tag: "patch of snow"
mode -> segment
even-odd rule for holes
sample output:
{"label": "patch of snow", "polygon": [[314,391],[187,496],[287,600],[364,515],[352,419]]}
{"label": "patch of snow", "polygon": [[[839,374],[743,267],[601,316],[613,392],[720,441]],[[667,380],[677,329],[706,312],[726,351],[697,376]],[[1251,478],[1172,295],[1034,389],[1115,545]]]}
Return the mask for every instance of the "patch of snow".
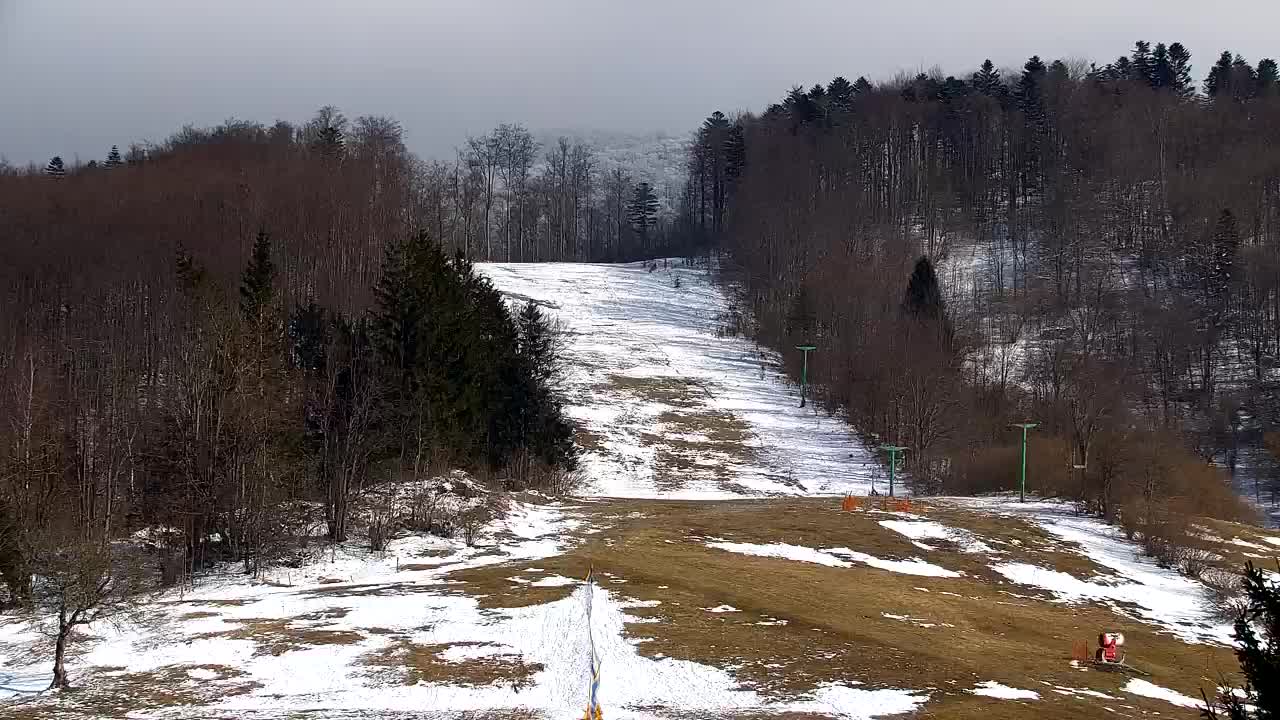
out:
{"label": "patch of snow", "polygon": [[707,543],[708,547],[714,548],[736,553],[764,557],[786,559],[823,565],[833,567],[852,567],[851,563],[839,559],[827,553],[810,548],[782,543],[765,544],[737,543],[721,541]]}
{"label": "patch of snow", "polygon": [[739,612],[738,609],[730,605],[724,604],[711,608],[702,608],[705,610],[712,613],[730,613]]}
{"label": "patch of snow", "polygon": [[[886,618],[905,622],[909,622],[921,628],[929,628],[938,627],[938,623],[929,622],[922,618],[916,618],[904,615],[898,615],[882,612],[881,615]],[[954,625],[947,623],[940,623],[945,627],[954,627]]]}
{"label": "patch of snow", "polygon": [[1040,696],[1038,692],[1006,686],[994,681],[984,681],[968,691],[975,695],[1012,700],[1039,700]]}
{"label": "patch of snow", "polygon": [[1179,707],[1203,709],[1204,704],[1201,700],[1187,696],[1172,690],[1141,679],[1134,678],[1129,680],[1122,690],[1129,693],[1145,697],[1162,700]]}
{"label": "patch of snow", "polygon": [[531,587],[556,587],[573,585],[579,583],[580,581],[562,576],[556,575],[550,575],[529,583]]}
{"label": "patch of snow", "polygon": [[948,578],[960,577],[960,573],[936,565],[917,558],[906,560],[891,560],[883,559],[847,548],[827,548],[824,552],[846,557],[856,562],[877,568],[897,573],[911,575]]}
{"label": "patch of snow", "polygon": [[1111,575],[1085,581],[1068,574],[1023,563],[1001,563],[991,567],[1011,581],[1049,591],[1061,602],[1097,601],[1110,605],[1114,612],[1139,619],[1162,628],[1185,642],[1232,645],[1233,627],[1218,618],[1211,591],[1202,583],[1165,568],[1161,568],[1150,558],[1142,557],[1136,544],[1126,539],[1121,531],[1096,518],[1078,515],[1071,504],[1052,501],[1031,501],[1020,503],[1003,495],[973,498],[945,498],[934,501],[1000,515],[1029,519],[1064,543],[1056,549],[1076,552],[1109,571]]}
{"label": "patch of snow", "polygon": [[941,540],[953,543],[963,552],[972,553],[994,553],[993,549],[974,534],[966,530],[948,527],[934,521],[922,520],[911,521],[893,520],[881,520],[878,524],[914,541],[916,545],[928,549],[935,549],[917,541],[930,540]]}
{"label": "patch of snow", "polygon": [[[12,698],[36,695],[45,691],[49,688],[52,677],[51,663],[41,663],[41,666],[18,669],[10,669],[6,664],[0,664],[0,702]],[[48,669],[42,666],[48,664]]]}
{"label": "patch of snow", "polygon": [[[749,555],[786,559],[823,565],[831,567],[851,567],[854,562],[897,573],[933,577],[960,577],[958,573],[924,561],[918,558],[907,560],[887,560],[846,548],[829,548],[821,550],[783,543],[760,544],[717,541],[707,543],[708,547]],[[852,562],[843,560],[835,556],[848,557]]]}
{"label": "patch of snow", "polygon": [[909,713],[928,700],[928,694],[917,694],[895,689],[867,690],[845,686],[829,684],[818,687],[811,693],[812,701],[791,703],[784,707],[791,712],[831,715],[852,720],[865,720],[885,715],[897,715]]}

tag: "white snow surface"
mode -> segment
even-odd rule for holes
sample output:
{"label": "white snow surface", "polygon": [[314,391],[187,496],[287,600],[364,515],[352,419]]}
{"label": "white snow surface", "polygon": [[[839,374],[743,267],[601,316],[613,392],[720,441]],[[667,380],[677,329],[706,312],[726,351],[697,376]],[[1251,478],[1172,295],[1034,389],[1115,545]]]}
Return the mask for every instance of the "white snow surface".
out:
{"label": "white snow surface", "polygon": [[1161,568],[1151,559],[1140,555],[1137,545],[1125,539],[1121,531],[1097,518],[1077,515],[1070,504],[1050,501],[1019,503],[1004,496],[971,498],[947,498],[936,501],[976,510],[1025,518],[1039,525],[1065,543],[1063,549],[1073,549],[1107,570],[1107,574],[1084,580],[1063,572],[1024,563],[996,563],[992,568],[1013,582],[1049,591],[1061,602],[1095,601],[1110,605],[1115,612],[1138,619],[1159,627],[1188,643],[1232,644],[1233,627],[1217,619],[1209,588],[1170,569]]}
{"label": "white snow surface", "polygon": [[1037,692],[1003,685],[994,681],[984,681],[968,691],[972,694],[1008,700],[1037,700],[1041,697]]}
{"label": "white snow surface", "polygon": [[880,558],[858,551],[847,548],[830,548],[823,551],[835,555],[847,557],[856,562],[880,569],[902,574],[930,577],[952,578],[959,577],[960,573],[953,571],[917,558],[913,558],[905,560],[893,560]]}
{"label": "white snow surface", "polygon": [[[742,338],[717,337],[718,318],[729,308],[725,296],[713,283],[705,266],[694,268],[659,259],[656,272],[643,262],[611,265],[563,263],[487,264],[476,265],[513,302],[537,302],[567,330],[563,351],[567,375],[563,380],[568,415],[597,441],[583,453],[580,463],[588,482],[582,493],[609,497],[715,499],[745,495],[868,494],[878,463],[842,420],[799,406],[799,390],[780,374],[778,356]],[[746,431],[741,444],[714,442],[702,435],[689,433],[680,418],[729,420]],[[810,363],[822,363],[821,349],[810,356]],[[686,461],[672,467],[675,456]]]}
{"label": "white snow surface", "polygon": [[[749,555],[793,560],[835,567],[851,567],[854,562],[889,571],[903,574],[934,577],[960,577],[958,573],[916,558],[905,560],[892,560],[880,558],[847,548],[830,548],[821,550],[784,543],[760,544],[716,541],[707,543],[708,547]],[[849,561],[841,560],[840,557],[847,557]]]}
{"label": "white snow surface", "polygon": [[740,554],[792,560],[835,567],[852,567],[851,563],[839,559],[825,552],[806,547],[782,543],[765,544],[739,543],[719,541],[706,543],[708,547],[719,549]]}
{"label": "white snow surface", "polygon": [[1126,692],[1145,697],[1163,700],[1179,707],[1203,709],[1204,704],[1201,700],[1184,695],[1175,691],[1138,678],[1133,678],[1121,689]]}
{"label": "white snow surface", "polygon": [[[923,521],[884,520],[879,522],[880,525],[915,541],[930,540],[944,540],[955,544],[961,551],[971,553],[991,553],[996,552],[971,532],[962,529],[948,527],[933,521]],[[925,549],[934,549],[917,541],[916,545]]]}

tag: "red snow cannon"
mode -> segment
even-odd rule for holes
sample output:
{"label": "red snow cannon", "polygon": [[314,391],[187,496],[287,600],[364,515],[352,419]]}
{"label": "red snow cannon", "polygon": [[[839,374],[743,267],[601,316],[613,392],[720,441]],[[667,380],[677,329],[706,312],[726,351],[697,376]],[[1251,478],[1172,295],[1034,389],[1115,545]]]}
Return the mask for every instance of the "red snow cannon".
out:
{"label": "red snow cannon", "polygon": [[1098,642],[1099,646],[1095,654],[1095,661],[1100,663],[1113,664],[1122,664],[1124,660],[1123,651],[1119,649],[1124,645],[1124,638],[1122,634],[1117,632],[1104,632],[1099,635]]}

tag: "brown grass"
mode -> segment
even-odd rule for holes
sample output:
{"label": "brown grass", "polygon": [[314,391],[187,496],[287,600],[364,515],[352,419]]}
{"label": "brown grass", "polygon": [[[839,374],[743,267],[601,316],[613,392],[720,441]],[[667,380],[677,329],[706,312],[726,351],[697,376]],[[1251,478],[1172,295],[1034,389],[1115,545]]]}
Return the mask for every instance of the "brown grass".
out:
{"label": "brown grass", "polygon": [[750,429],[742,420],[731,414],[703,408],[697,410],[665,411],[659,415],[655,432],[641,433],[640,440],[643,445],[655,448],[655,482],[660,489],[670,491],[682,489],[691,477],[715,478],[726,490],[742,490],[731,481],[734,474],[732,465],[751,463],[757,458],[754,449],[746,443],[750,435]]}
{"label": "brown grass", "polygon": [[[767,693],[794,694],[827,682],[866,683],[865,687],[934,688],[920,717],[957,718],[1065,718],[1097,713],[1099,701],[1123,713],[1122,705],[1178,717],[1172,705],[1119,692],[1127,678],[1118,674],[1078,670],[1069,666],[1072,640],[1089,640],[1104,628],[1125,632],[1132,662],[1152,674],[1149,680],[1192,696],[1238,668],[1229,649],[1186,644],[1152,626],[1126,618],[1101,605],[1065,605],[1037,600],[1033,589],[1012,585],[988,568],[993,559],[933,542],[939,549],[925,552],[877,523],[887,514],[838,512],[838,498],[724,502],[618,501],[588,508],[612,525],[565,554],[536,563],[547,571],[575,578],[594,565],[603,586],[624,596],[662,602],[657,607],[630,609],[628,614],[658,618],[661,622],[628,625],[629,636],[650,638],[638,646],[640,653],[686,659],[721,667],[731,663],[741,684]],[[927,510],[930,517],[948,526],[968,528],[1002,553],[1001,562],[1032,562],[1086,579],[1108,572],[1036,526],[1022,520],[937,508]],[[721,537],[740,542],[781,542],[818,548],[845,546],[885,558],[923,557],[966,576],[952,579],[908,576],[861,566],[838,568],[731,553],[706,547],[698,538]],[[574,588],[531,588],[505,580],[520,570],[502,565],[452,573],[467,593],[479,595],[482,607],[513,607],[563,598]],[[985,679],[1040,692],[1044,700],[1026,703],[973,696],[966,691]],[[1123,698],[1117,702],[1057,695],[1040,681],[1068,687],[1089,688]],[[928,628],[884,617],[882,613],[906,615],[935,625]],[[728,603],[742,612],[713,614],[703,608]],[[603,572],[627,581],[611,585]],[[787,625],[758,625],[782,619]]]}
{"label": "brown grass", "polygon": [[225,638],[239,640],[250,640],[256,643],[255,656],[271,655],[276,656],[291,651],[319,645],[351,645],[363,640],[365,636],[360,633],[344,630],[328,630],[293,626],[294,619],[275,619],[252,618],[235,620],[240,626],[230,630],[211,632],[195,635],[192,639]]}
{"label": "brown grass", "polygon": [[603,449],[604,445],[604,437],[585,428],[579,427],[575,431],[575,443],[581,449],[587,451],[598,451]]}
{"label": "brown grass", "polygon": [[640,401],[660,403],[676,407],[694,408],[703,405],[702,398],[705,394],[704,390],[692,381],[677,377],[633,377],[611,373],[607,383],[597,386],[594,390],[606,392],[611,391],[629,395]]}
{"label": "brown grass", "polygon": [[[405,640],[401,640],[387,647],[363,655],[362,663],[372,668],[375,675],[394,677],[402,685],[415,685],[421,683],[444,683],[476,686],[495,684],[506,684],[517,690],[526,686],[534,674],[543,668],[537,663],[526,664],[519,657],[502,655],[480,658],[472,658],[457,662],[446,661],[439,655],[453,645],[445,644],[422,645]],[[460,646],[477,646],[485,643],[454,643]]]}

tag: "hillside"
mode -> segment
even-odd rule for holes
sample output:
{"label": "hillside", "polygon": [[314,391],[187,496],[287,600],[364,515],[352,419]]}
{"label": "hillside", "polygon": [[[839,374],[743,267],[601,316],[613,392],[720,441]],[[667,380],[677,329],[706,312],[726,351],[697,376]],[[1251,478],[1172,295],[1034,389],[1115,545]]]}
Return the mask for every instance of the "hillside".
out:
{"label": "hillside", "polygon": [[[1018,503],[1010,497],[937,498],[894,507],[870,499],[856,512],[841,512],[839,496],[882,487],[873,458],[841,422],[798,407],[798,391],[779,377],[774,356],[716,332],[725,305],[703,268],[629,265],[489,265],[482,268],[511,301],[537,301],[565,324],[566,393],[583,449],[581,490],[559,501],[534,493],[515,494],[470,547],[461,539],[401,531],[382,552],[368,552],[358,526],[348,544],[316,546],[298,567],[273,567],[256,582],[231,565],[150,601],[128,624],[91,626],[70,663],[76,692],[39,695],[49,671],[36,624],[7,615],[0,625],[0,718],[559,718],[580,716],[586,701],[591,641],[601,662],[599,698],[608,718],[869,718],[903,714],[927,718],[1194,717],[1197,693],[1235,672],[1228,631],[1207,586],[1145,560],[1121,533],[1056,502]],[[1197,529],[1224,567],[1280,556],[1280,537],[1241,525],[1213,522]],[[1100,671],[1072,660],[1072,643],[1092,640],[1103,629],[1125,633],[1130,662],[1150,674],[1141,678]],[[450,499],[482,492],[459,477],[439,480]]]}
{"label": "hillside", "polygon": [[483,268],[510,299],[536,302],[554,311],[566,330],[564,391],[571,415],[579,424],[587,493],[611,497],[653,497],[703,499],[747,495],[867,493],[880,468],[844,423],[798,406],[798,393],[779,372],[777,355],[742,339],[716,337],[726,309],[723,296],[711,284],[707,270],[659,260],[656,271],[641,263],[625,265],[541,264],[491,264]]}

